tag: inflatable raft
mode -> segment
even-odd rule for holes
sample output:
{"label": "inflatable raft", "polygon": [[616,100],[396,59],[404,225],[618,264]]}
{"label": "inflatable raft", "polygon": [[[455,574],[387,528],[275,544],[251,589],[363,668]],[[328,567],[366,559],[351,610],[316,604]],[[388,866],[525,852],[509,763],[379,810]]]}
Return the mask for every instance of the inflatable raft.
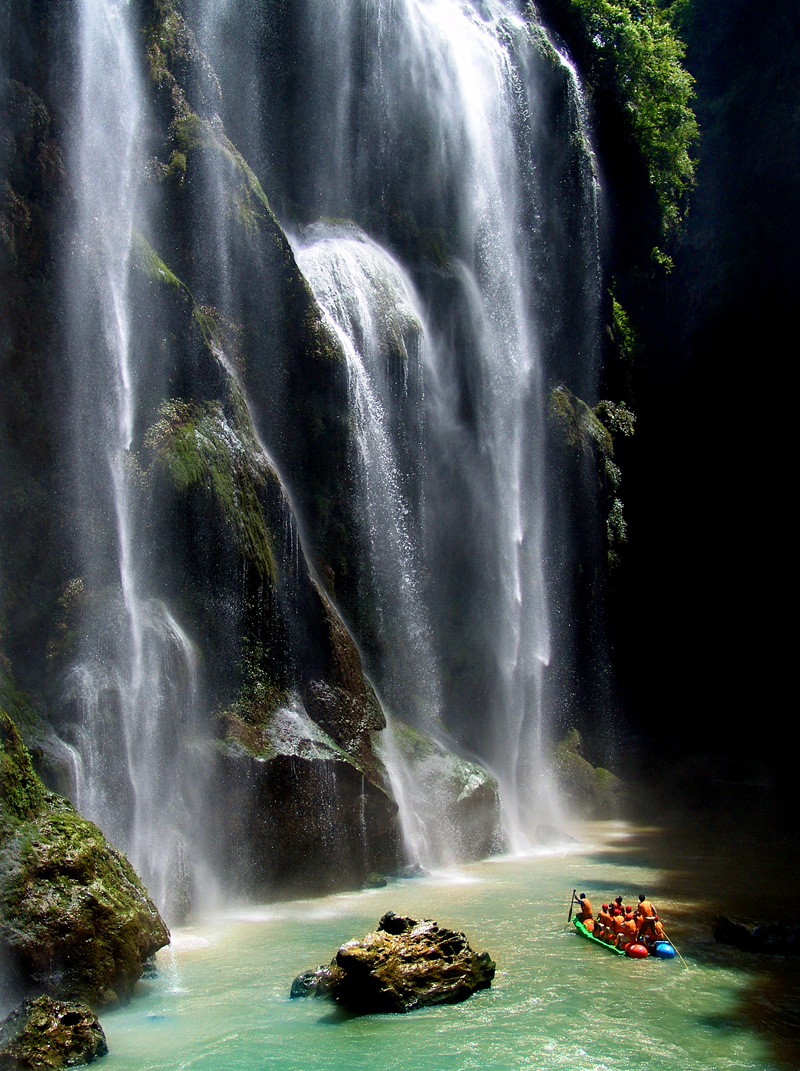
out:
{"label": "inflatable raft", "polygon": [[654,955],[659,958],[673,958],[676,954],[674,948],[668,941],[662,940],[656,942],[649,954],[643,943],[634,942],[622,949],[596,938],[583,924],[578,918],[574,917],[572,921],[580,934],[609,951],[618,955],[626,955],[630,958],[645,958],[649,955]]}

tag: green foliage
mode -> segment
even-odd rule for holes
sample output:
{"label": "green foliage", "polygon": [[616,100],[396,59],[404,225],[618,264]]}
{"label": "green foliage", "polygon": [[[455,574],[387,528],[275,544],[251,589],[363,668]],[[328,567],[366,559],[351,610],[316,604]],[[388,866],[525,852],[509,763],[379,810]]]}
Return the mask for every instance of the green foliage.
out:
{"label": "green foliage", "polygon": [[615,439],[631,437],[634,433],[635,414],[623,404],[602,399],[593,410],[564,386],[558,386],[550,393],[549,410],[551,424],[555,429],[562,444],[576,457],[582,460],[593,459],[605,500],[606,516],[606,531],[609,564],[613,567],[618,564],[621,547],[627,540],[627,528],[623,512],[623,505],[618,493],[621,481],[621,472],[614,459]]}
{"label": "green foliage", "polygon": [[612,304],[612,322],[606,328],[609,335],[616,348],[619,359],[627,365],[631,367],[640,349],[640,341],[629,315],[617,299],[615,289],[613,287],[609,292]]}
{"label": "green foliage", "polygon": [[0,709],[0,835],[12,825],[31,817],[42,808],[44,801],[44,787],[34,771],[27,751],[16,727],[6,713]]}
{"label": "green foliage", "polygon": [[[650,184],[656,195],[661,213],[662,232],[665,237],[677,229],[683,217],[685,196],[694,184],[693,148],[698,138],[698,124],[692,107],[693,79],[683,65],[685,46],[677,35],[673,18],[678,9],[660,6],[657,0],[558,0],[558,6],[566,9],[578,34],[590,85],[612,95],[646,164]],[[655,250],[657,259],[671,263],[660,251]]]}
{"label": "green foliage", "polygon": [[158,421],[147,430],[143,446],[153,454],[153,463],[166,473],[176,488],[183,493],[198,487],[210,496],[233,532],[240,554],[255,567],[260,579],[275,583],[276,565],[259,493],[266,485],[270,471],[263,457],[243,433],[231,427],[219,403],[209,402],[200,405],[179,400],[169,400],[160,407]]}

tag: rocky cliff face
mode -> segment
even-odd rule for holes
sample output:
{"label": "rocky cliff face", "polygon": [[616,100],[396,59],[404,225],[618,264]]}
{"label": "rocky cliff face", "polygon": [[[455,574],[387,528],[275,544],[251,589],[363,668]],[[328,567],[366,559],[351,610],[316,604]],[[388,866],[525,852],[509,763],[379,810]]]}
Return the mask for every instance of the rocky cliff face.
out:
{"label": "rocky cliff face", "polygon": [[499,796],[519,844],[554,807],[547,747],[563,728],[613,706],[601,633],[605,573],[624,536],[611,424],[628,410],[598,407],[601,207],[585,99],[575,69],[528,5],[398,2],[385,10],[354,0],[265,0],[232,7],[199,0],[5,2],[0,103],[0,363],[0,653],[3,672],[40,716],[22,723],[41,773],[122,848],[170,922],[184,918],[202,888],[258,896],[352,885],[427,852],[427,862],[477,855],[500,846]]}

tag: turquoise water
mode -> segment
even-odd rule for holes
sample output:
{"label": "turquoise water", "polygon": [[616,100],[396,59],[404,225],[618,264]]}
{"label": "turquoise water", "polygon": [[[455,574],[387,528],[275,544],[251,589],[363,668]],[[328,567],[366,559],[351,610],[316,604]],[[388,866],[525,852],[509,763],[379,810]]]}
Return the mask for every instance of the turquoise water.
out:
{"label": "turquoise water", "polygon": [[[110,1048],[104,1071],[252,1071],[258,1069],[365,1071],[436,1071],[542,1069],[609,1071],[619,1068],[745,1071],[772,1067],[756,1037],[724,1025],[743,982],[735,972],[689,962],[628,959],[611,955],[582,938],[566,923],[570,894],[575,885],[599,901],[620,891],[630,900],[655,877],[643,867],[595,862],[591,845],[569,852],[492,860],[379,890],[235,910],[174,933],[173,947],[159,954],[159,978],[140,984],[140,994],[128,1007],[102,1017]],[[346,1018],[328,1003],[287,998],[292,979],[302,970],[329,961],[341,942],[368,932],[389,908],[463,930],[476,950],[488,950],[499,966],[494,986],[460,1005],[423,1010],[406,1015]],[[662,917],[669,919],[669,903],[658,902]]]}

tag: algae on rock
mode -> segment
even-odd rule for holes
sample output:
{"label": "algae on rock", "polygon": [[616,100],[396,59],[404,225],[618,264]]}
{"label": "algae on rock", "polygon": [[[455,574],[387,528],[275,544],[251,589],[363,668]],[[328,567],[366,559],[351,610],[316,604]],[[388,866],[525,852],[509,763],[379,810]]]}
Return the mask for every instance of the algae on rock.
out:
{"label": "algae on rock", "polygon": [[552,756],[553,769],[560,791],[570,804],[586,817],[608,818],[617,814],[623,787],[621,780],[609,771],[601,767],[594,768],[582,755],[582,741],[579,731],[573,727],[564,739],[553,747]]}
{"label": "algae on rock", "polygon": [[44,995],[34,999],[25,1000],[20,1007],[12,1011],[0,1025],[0,1071],[22,1071],[27,1068],[39,1071],[51,1071],[88,1064],[107,1054],[108,1048],[104,1032],[95,1014],[85,1004],[58,1001]]}
{"label": "algae on rock", "polygon": [[129,999],[146,961],[169,941],[169,933],[126,857],[106,841],[98,828],[80,816],[66,799],[46,790],[33,769],[29,755],[12,720],[0,710],[0,954],[22,989],[43,991],[57,997],[82,999],[97,1005]]}

